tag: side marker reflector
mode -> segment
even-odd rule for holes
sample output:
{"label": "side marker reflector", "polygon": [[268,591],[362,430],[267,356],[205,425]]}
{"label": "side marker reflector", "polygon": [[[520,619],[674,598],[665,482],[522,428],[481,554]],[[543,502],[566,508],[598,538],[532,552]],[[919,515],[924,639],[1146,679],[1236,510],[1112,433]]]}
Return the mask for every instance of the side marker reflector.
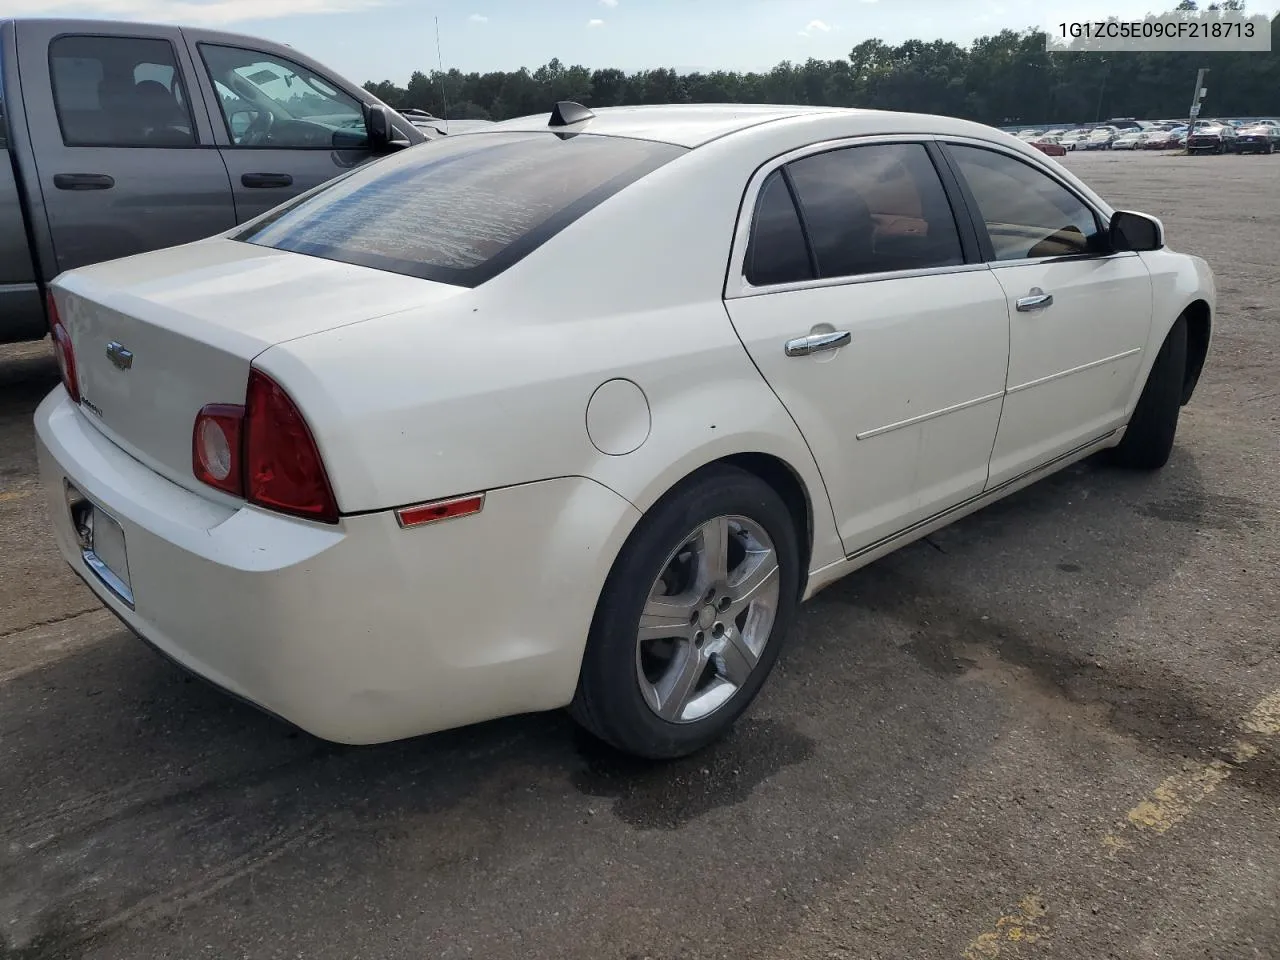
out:
{"label": "side marker reflector", "polygon": [[457,498],[437,501],[400,508],[395,511],[398,523],[403,528],[415,527],[450,519],[479,513],[483,508],[485,495],[481,493]]}

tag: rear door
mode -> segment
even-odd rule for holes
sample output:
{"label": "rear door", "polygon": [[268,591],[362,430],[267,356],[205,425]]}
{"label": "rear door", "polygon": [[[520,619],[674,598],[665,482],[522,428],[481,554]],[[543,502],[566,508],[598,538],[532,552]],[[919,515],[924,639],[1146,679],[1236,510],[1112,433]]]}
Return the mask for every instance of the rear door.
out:
{"label": "rear door", "polygon": [[206,111],[193,107],[189,83],[191,65],[176,28],[95,24],[91,32],[77,32],[74,23],[17,22],[20,72],[32,146],[58,271],[191,241],[222,232],[236,224],[228,174],[215,148]]}
{"label": "rear door", "polygon": [[208,100],[220,150],[231,179],[237,220],[242,223],[373,158],[361,99],[348,86],[302,58],[212,32],[184,30],[188,49],[200,72],[200,83]]}
{"label": "rear door", "polygon": [[987,482],[989,458],[1000,417],[1008,353],[1009,320],[1003,290],[981,260],[967,218],[958,221],[943,184],[950,175],[925,141],[814,147],[765,168],[751,184],[726,291],[726,308],[748,352],[804,434],[823,475],[846,553],[853,555],[981,492]]}

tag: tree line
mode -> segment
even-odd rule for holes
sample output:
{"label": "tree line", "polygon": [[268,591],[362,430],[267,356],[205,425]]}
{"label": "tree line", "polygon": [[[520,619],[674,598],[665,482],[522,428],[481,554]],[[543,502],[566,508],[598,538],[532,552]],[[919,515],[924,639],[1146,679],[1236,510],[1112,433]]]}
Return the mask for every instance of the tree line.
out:
{"label": "tree line", "polygon": [[[448,119],[502,119],[547,111],[556,101],[571,100],[591,106],[722,102],[785,103],[912,111],[955,116],[995,125],[1049,122],[1084,123],[1112,117],[1168,118],[1185,116],[1193,95],[1197,68],[1209,68],[1204,116],[1268,116],[1280,114],[1279,14],[1271,20],[1272,52],[1046,52],[1046,35],[1035,30],[1007,30],[977,38],[968,47],[946,41],[909,40],[896,46],[872,38],[855,45],[846,59],[780,63],[768,72],[713,71],[682,74],[662,68],[631,72],[566,65],[556,58],[533,70],[462,73],[458,70],[415,72],[405,88],[388,81],[366,83],[366,88],[395,108],[417,108]],[[1183,0],[1175,10],[1195,16],[1195,0]],[[1242,10],[1240,0],[1226,0],[1221,8]]]}

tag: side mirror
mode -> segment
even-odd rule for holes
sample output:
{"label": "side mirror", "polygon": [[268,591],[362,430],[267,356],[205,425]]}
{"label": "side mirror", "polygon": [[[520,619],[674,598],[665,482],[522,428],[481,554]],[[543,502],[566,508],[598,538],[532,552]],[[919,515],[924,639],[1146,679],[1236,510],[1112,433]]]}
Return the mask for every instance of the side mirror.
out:
{"label": "side mirror", "polygon": [[411,145],[409,141],[398,137],[392,118],[392,112],[382,104],[374,104],[366,107],[366,119],[370,146],[377,153],[384,153],[403,149]]}
{"label": "side mirror", "polygon": [[1113,251],[1153,251],[1163,248],[1165,243],[1163,225],[1159,219],[1141,213],[1125,211],[1116,211],[1110,220],[1109,233],[1110,243]]}

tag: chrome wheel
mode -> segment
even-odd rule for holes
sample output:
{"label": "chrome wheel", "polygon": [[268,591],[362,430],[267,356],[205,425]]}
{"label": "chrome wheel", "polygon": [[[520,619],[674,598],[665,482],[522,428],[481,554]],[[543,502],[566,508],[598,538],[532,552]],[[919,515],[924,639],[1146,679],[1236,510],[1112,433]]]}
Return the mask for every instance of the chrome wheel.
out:
{"label": "chrome wheel", "polygon": [[780,578],[777,551],[762,526],[743,516],[720,516],[698,526],[668,558],[650,590],[639,623],[636,644],[636,675],[646,703],[660,718],[673,723],[689,723],[705,719],[723,706],[744,686],[759,661],[773,629],[780,595]]}

